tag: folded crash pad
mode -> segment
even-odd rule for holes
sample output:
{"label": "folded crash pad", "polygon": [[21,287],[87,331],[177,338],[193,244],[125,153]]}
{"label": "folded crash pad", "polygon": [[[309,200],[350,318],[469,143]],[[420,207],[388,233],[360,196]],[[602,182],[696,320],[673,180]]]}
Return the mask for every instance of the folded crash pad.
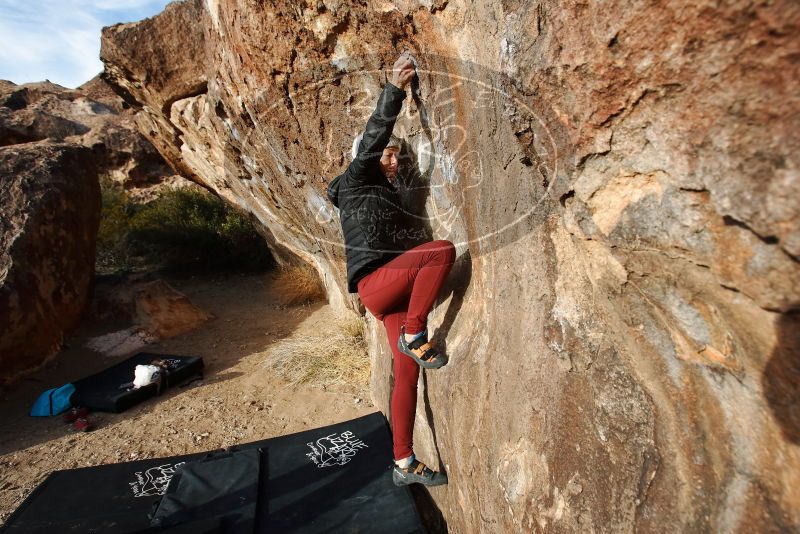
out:
{"label": "folded crash pad", "polygon": [[[73,382],[75,390],[71,398],[72,405],[86,407],[92,410],[119,413],[176,385],[193,377],[202,375],[203,361],[201,357],[182,356],[148,353],[139,353],[98,373]],[[134,371],[137,365],[147,365],[155,360],[164,360],[167,365],[159,384],[154,383],[140,388],[133,388]]]}
{"label": "folded crash pad", "polygon": [[[409,489],[394,486],[391,477],[391,439],[384,416],[378,412],[357,419],[321,428],[237,446],[227,452],[259,450],[258,488],[253,533],[311,533],[331,532],[396,533],[424,532]],[[174,475],[190,463],[210,458],[206,453],[53,472],[9,518],[1,531],[11,533],[85,532],[122,534],[160,532],[231,532],[225,520],[191,512],[182,517],[187,523],[169,521],[152,523],[150,515],[154,512]],[[242,484],[222,482],[230,487],[218,497],[227,503],[234,492],[247,501],[253,488],[242,479]],[[204,493],[201,482],[182,494]],[[210,505],[201,497],[196,502],[202,509]]]}
{"label": "folded crash pad", "polygon": [[211,454],[200,460],[188,462],[178,467],[153,515],[152,526],[175,527],[200,521],[213,521],[218,518],[220,524],[215,528],[228,534],[250,534],[254,532],[260,472],[263,449],[248,449]]}

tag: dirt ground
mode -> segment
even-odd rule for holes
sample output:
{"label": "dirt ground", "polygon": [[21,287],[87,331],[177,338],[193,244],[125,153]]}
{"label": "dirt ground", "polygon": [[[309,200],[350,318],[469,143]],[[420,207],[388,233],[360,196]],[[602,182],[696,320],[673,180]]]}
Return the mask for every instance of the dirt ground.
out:
{"label": "dirt ground", "polygon": [[216,318],[189,333],[148,346],[146,351],[203,356],[206,366],[204,380],[171,390],[121,414],[92,414],[95,430],[87,433],[74,432],[60,417],[36,418],[26,415],[39,392],[88,375],[125,358],[107,358],[82,347],[87,337],[114,331],[111,324],[84,324],[68,342],[68,346],[52,363],[8,391],[1,392],[0,407],[0,522],[4,522],[9,515],[47,474],[55,470],[202,451],[244,443],[343,421],[376,411],[369,399],[343,387],[291,386],[268,369],[270,345],[291,334],[316,333],[337,319],[326,304],[286,307],[280,305],[272,275],[218,275],[168,281]]}

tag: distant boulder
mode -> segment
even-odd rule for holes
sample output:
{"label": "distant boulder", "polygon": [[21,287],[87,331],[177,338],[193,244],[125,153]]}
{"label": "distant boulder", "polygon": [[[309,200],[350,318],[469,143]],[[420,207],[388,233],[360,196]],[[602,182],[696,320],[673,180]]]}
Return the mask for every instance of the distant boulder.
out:
{"label": "distant boulder", "polygon": [[133,200],[147,201],[155,197],[161,189],[192,185],[189,181],[178,176],[154,147],[137,131],[135,111],[100,78],[96,77],[77,89],[69,89],[48,81],[18,85],[8,81],[0,81],[0,147],[46,140],[73,143],[91,148],[96,154],[96,164],[100,178],[106,177],[126,191]]}

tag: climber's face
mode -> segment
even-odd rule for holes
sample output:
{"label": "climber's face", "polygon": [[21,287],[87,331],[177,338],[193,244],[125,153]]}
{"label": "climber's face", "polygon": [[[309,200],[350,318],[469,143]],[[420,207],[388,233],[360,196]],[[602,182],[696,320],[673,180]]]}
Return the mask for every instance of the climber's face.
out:
{"label": "climber's face", "polygon": [[380,170],[387,179],[393,184],[397,175],[399,163],[398,160],[399,148],[395,147],[388,147],[383,150],[383,153],[379,161]]}

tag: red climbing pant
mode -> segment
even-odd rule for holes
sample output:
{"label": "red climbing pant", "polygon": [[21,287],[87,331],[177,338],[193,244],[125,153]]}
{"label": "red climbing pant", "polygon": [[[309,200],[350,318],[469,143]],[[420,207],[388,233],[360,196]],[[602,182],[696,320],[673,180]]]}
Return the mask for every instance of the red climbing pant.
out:
{"label": "red climbing pant", "polygon": [[438,240],[423,244],[405,252],[358,281],[358,293],[364,306],[379,320],[383,322],[393,354],[394,384],[391,397],[391,416],[394,456],[396,460],[409,457],[413,451],[413,427],[416,409],[419,366],[413,359],[399,351],[397,347],[401,325],[405,325],[405,331],[411,335],[426,329],[427,317],[438,296],[443,283],[454,262],[456,250],[450,241]]}

